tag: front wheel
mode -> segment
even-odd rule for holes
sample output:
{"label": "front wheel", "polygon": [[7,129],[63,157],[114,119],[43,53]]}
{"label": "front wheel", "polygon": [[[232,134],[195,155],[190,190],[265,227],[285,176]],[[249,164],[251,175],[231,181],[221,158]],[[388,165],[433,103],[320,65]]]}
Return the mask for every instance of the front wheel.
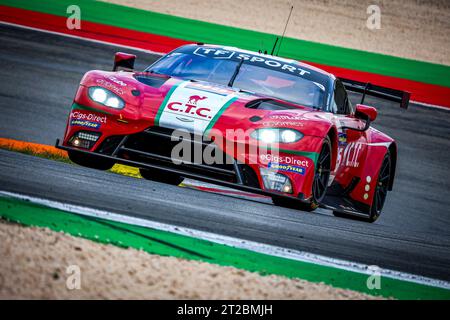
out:
{"label": "front wheel", "polygon": [[177,174],[176,174],[169,172],[165,172],[160,170],[154,169],[146,169],[140,168],[140,173],[142,177],[146,179],[169,184],[174,185],[178,185],[185,179]]}
{"label": "front wheel", "polygon": [[76,151],[70,150],[68,153],[69,159],[73,162],[81,166],[87,167],[100,170],[108,170],[112,168],[114,164],[114,162],[108,159],[105,159],[88,154]]}
{"label": "front wheel", "polygon": [[329,178],[331,170],[331,143],[329,137],[326,137],[323,141],[322,148],[317,161],[315,168],[314,178],[312,186],[312,195],[311,200],[307,203],[302,203],[297,201],[284,198],[277,197],[273,197],[272,200],[275,205],[280,206],[298,209],[305,211],[312,211],[318,208],[319,205],[325,196],[327,191]]}

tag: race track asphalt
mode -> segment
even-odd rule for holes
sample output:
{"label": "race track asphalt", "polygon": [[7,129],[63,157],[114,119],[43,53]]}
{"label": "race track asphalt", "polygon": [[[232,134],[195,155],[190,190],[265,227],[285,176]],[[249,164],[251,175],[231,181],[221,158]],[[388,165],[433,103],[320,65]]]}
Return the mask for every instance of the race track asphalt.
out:
{"label": "race track asphalt", "polygon": [[[399,160],[394,190],[389,195],[382,216],[373,224],[336,218],[325,211],[310,213],[276,207],[271,204],[146,181],[2,150],[0,154],[0,190],[10,191],[107,210],[152,220],[324,255],[450,281],[450,196],[450,112],[413,105],[406,111],[391,103],[368,99],[380,111],[374,127],[394,137],[399,143]],[[70,106],[79,81],[85,72],[92,69],[111,70],[114,52],[132,50],[4,25],[0,25],[0,58],[2,62],[0,72],[0,137],[50,144],[63,134]],[[158,56],[136,51],[138,58],[136,68],[141,70]]]}

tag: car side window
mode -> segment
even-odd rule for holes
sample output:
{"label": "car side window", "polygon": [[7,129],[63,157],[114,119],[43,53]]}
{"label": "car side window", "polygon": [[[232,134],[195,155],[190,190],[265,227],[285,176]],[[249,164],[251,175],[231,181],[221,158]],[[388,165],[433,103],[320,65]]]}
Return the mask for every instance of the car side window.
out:
{"label": "car side window", "polygon": [[353,109],[346,90],[344,86],[340,80],[336,80],[335,82],[334,95],[332,103],[332,112],[339,114],[348,114],[352,113],[352,109]]}

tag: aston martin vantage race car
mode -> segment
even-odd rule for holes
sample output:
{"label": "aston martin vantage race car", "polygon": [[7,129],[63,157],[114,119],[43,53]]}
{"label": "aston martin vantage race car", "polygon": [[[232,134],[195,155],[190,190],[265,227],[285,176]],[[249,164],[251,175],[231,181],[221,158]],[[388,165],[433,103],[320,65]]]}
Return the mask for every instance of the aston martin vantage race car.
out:
{"label": "aston martin vantage race car", "polygon": [[[67,150],[71,160],[79,165],[104,170],[111,168],[116,162],[138,167],[143,178],[178,185],[185,177],[272,197],[274,205],[291,207],[311,211],[320,206],[333,210],[334,215],[373,222],[380,216],[388,191],[392,190],[397,160],[397,146],[395,140],[370,126],[377,116],[377,109],[363,104],[366,94],[393,101],[406,109],[409,102],[409,93],[366,83],[340,78],[307,64],[262,53],[243,50],[239,48],[190,43],[163,56],[143,71],[133,71],[136,55],[116,52],[112,72],[95,70],[87,72],[82,79],[72,105],[63,142],[56,141],[56,147]],[[348,91],[358,92],[362,96],[360,104],[351,104]]]}

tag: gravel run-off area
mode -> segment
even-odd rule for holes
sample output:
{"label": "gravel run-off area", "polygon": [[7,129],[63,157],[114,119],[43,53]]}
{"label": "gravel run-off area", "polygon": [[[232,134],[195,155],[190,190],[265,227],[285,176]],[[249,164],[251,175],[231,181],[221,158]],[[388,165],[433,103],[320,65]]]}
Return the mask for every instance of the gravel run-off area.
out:
{"label": "gravel run-off area", "polygon": [[[324,284],[313,283],[298,279],[290,279],[274,275],[264,276],[231,267],[225,267],[207,263],[153,255],[141,251],[102,244],[42,228],[23,227],[0,220],[0,299],[376,299],[370,296],[353,291],[334,288]],[[80,278],[76,278],[79,269]],[[79,282],[81,289],[76,289]]]}
{"label": "gravel run-off area", "polygon": [[[285,0],[249,0],[245,1],[235,0],[175,0],[167,1],[145,0],[103,0],[112,3],[188,18],[274,34],[282,34],[292,4],[294,8],[285,36],[294,38],[385,54],[418,60],[450,65],[450,1],[446,0]],[[366,24],[373,11],[367,13],[369,5],[377,5],[380,10],[380,29],[369,29]]]}

